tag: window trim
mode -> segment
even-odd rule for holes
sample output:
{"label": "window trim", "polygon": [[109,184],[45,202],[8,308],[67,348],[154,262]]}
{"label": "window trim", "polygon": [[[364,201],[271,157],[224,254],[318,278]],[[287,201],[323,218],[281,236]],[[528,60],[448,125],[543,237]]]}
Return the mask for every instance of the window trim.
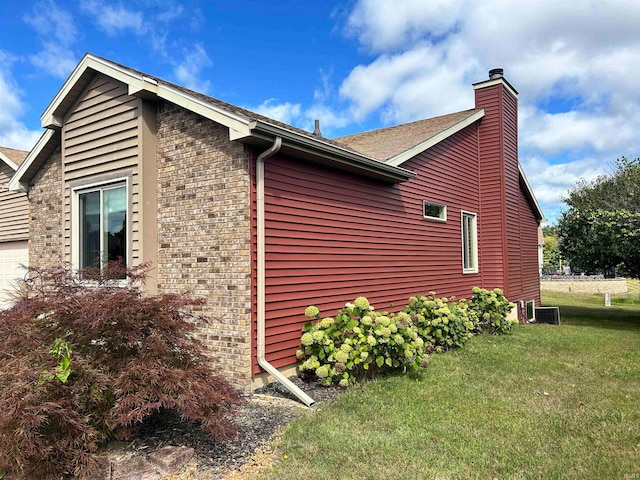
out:
{"label": "window trim", "polygon": [[[469,274],[478,273],[479,269],[478,266],[479,262],[478,255],[478,224],[477,213],[468,211],[461,210],[461,234],[462,258],[461,256],[463,274]],[[465,217],[471,217],[473,221],[471,227],[473,231],[469,232],[473,235],[467,240],[465,237]],[[465,266],[465,254],[468,241],[469,243],[471,258],[473,261],[471,266]]]}
{"label": "window trim", "polygon": [[132,259],[132,216],[131,179],[130,175],[124,175],[120,174],[109,178],[94,179],[88,182],[75,184],[70,186],[70,197],[71,203],[70,207],[71,225],[70,236],[71,264],[74,271],[80,271],[80,252],[81,248],[80,235],[80,195],[111,188],[125,187],[127,228],[126,233],[126,265],[130,268]]}
{"label": "window trim", "polygon": [[[434,221],[441,222],[447,222],[447,209],[446,205],[435,202],[428,200],[423,200],[423,218]],[[441,209],[442,216],[437,217],[426,215],[426,209],[427,205],[438,207]]]}

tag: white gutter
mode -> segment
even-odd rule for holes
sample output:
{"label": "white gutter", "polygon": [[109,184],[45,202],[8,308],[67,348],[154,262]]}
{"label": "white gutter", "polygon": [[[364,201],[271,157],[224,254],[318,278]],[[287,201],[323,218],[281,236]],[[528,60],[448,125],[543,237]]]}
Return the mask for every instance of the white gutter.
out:
{"label": "white gutter", "polygon": [[256,160],[256,173],[257,235],[257,359],[260,366],[306,405],[310,407],[314,405],[315,401],[294,384],[271,364],[265,359],[266,327],[266,315],[265,294],[266,290],[265,233],[265,208],[264,185],[264,165],[266,160],[277,153],[282,145],[282,137],[277,136],[269,149],[261,153]]}

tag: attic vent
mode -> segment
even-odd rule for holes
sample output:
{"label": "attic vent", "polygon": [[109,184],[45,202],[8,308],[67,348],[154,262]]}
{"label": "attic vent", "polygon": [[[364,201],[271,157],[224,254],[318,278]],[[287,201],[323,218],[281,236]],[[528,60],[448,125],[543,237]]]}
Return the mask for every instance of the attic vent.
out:
{"label": "attic vent", "polygon": [[501,68],[494,68],[489,71],[489,79],[492,80],[503,78],[504,74],[504,70]]}
{"label": "attic vent", "polygon": [[542,323],[549,324],[560,325],[560,315],[558,307],[537,307],[535,309],[536,323]]}
{"label": "attic vent", "polygon": [[442,221],[446,221],[446,206],[444,205],[424,200],[423,205],[423,214],[424,218]]}

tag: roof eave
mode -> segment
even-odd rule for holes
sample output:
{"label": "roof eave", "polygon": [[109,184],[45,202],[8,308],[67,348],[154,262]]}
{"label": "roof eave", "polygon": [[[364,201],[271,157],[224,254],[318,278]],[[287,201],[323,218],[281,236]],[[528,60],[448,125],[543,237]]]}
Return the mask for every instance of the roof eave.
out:
{"label": "roof eave", "polygon": [[14,162],[6,155],[0,151],[0,161],[2,161],[10,167],[14,172],[18,169],[18,165]]}
{"label": "roof eave", "polygon": [[405,169],[379,161],[367,156],[357,153],[318,139],[314,139],[290,130],[263,121],[257,120],[252,123],[252,135],[260,137],[260,133],[271,137],[280,136],[283,140],[283,146],[288,146],[297,151],[313,155],[322,158],[330,164],[339,165],[347,170],[356,172],[363,175],[392,183],[399,183],[407,181],[415,177],[415,173]]}
{"label": "roof eave", "polygon": [[385,163],[392,166],[397,167],[410,159],[423,152],[479,120],[485,115],[484,109],[479,110],[468,117],[443,131],[437,134],[415,146],[397,155],[386,160]]}
{"label": "roof eave", "polygon": [[[393,183],[406,181],[414,177],[415,173],[342,148],[321,140],[309,137],[288,129],[259,120],[254,120],[209,103],[188,93],[137,72],[124,68],[109,61],[88,53],[82,59],[60,89],[41,117],[43,127],[56,130],[61,128],[67,107],[79,93],[80,89],[76,86],[87,73],[101,73],[127,85],[129,94],[143,98],[157,98],[166,100],[229,128],[229,140],[248,141],[252,136],[263,140],[265,135],[282,137],[287,146],[303,153],[326,159],[328,163],[342,166],[352,171]],[[23,176],[39,156],[42,145],[38,148],[45,135],[49,141],[53,135],[45,133],[24,162],[27,166],[21,170],[20,180],[13,183],[14,188],[25,188]]]}
{"label": "roof eave", "polygon": [[8,184],[9,191],[28,191],[29,183],[37,171],[55,148],[56,144],[56,139],[54,138],[56,134],[55,130],[48,129],[41,136],[20,166],[17,169]]}
{"label": "roof eave", "polygon": [[525,187],[525,193],[534,209],[534,212],[540,224],[545,218],[541,208],[535,196],[522,167],[519,163],[518,165],[519,173]]}

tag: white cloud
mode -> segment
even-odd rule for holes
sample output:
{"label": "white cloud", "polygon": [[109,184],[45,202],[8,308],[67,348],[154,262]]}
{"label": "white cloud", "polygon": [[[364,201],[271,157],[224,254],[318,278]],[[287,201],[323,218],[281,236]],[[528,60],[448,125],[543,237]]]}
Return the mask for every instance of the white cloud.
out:
{"label": "white cloud", "polygon": [[352,119],[348,112],[342,112],[336,111],[327,105],[320,103],[316,103],[307,109],[304,114],[307,120],[304,126],[299,127],[310,131],[314,130],[316,119],[320,121],[320,128],[321,132],[324,137],[329,137],[333,136],[333,132],[337,129],[343,128],[351,123]]}
{"label": "white cloud", "polygon": [[65,79],[74,69],[78,61],[70,48],[57,44],[49,42],[45,42],[41,51],[36,54],[28,57],[33,65],[45,71],[49,74],[58,78]]}
{"label": "white cloud", "polygon": [[636,28],[640,21],[640,3],[634,0],[575,0],[571,2],[498,0],[479,2],[471,0],[449,0],[441,2],[357,0],[345,20],[347,34],[356,37],[363,50],[374,54],[373,58],[353,68],[339,86],[340,97],[356,122],[375,115],[384,123],[397,123],[473,107],[473,94],[470,84],[485,79],[489,68],[503,67],[507,78],[520,93],[520,157],[529,163],[530,180],[543,205],[559,211],[560,200],[581,176],[594,176],[604,172],[609,162],[622,155],[639,156],[640,144],[635,131],[640,119],[640,40]]}
{"label": "white cloud", "polygon": [[69,45],[75,41],[78,35],[78,32],[71,14],[67,11],[60,8],[51,0],[37,2],[32,9],[30,14],[24,17],[24,21],[36,31],[40,35],[44,37],[51,37],[61,44],[65,45]]}
{"label": "white cloud", "polygon": [[427,25],[430,35],[435,37],[443,35],[455,26],[463,2],[455,0],[427,1],[421,0],[385,1],[375,0],[362,0],[357,2],[347,21],[347,33],[358,37],[361,44],[366,48],[375,52],[381,52],[395,50],[423,38]]}
{"label": "white cloud", "polygon": [[77,40],[79,34],[72,15],[67,11],[62,9],[53,0],[45,0],[35,4],[30,14],[24,17],[25,23],[33,28],[41,40],[42,48],[38,53],[30,55],[29,59],[34,66],[43,70],[48,74],[60,78],[66,78],[76,65],[76,58],[70,46]]}
{"label": "white cloud", "polygon": [[279,103],[277,99],[272,98],[255,107],[248,107],[248,109],[255,112],[273,119],[292,125],[299,122],[302,109],[301,105],[298,103],[293,104],[289,102]]}
{"label": "white cloud", "polygon": [[190,51],[186,52],[181,62],[177,63],[174,67],[174,73],[179,83],[186,87],[203,93],[207,93],[210,87],[210,81],[201,78],[202,70],[212,65],[212,63],[208,56],[207,52],[201,44],[195,44]]}
{"label": "white cloud", "polygon": [[40,135],[41,131],[31,131],[24,126],[18,119],[24,112],[24,107],[21,98],[21,92],[10,71],[13,60],[11,56],[0,50],[0,145],[11,148],[27,150],[31,149]]}
{"label": "white cloud", "polygon": [[81,8],[86,12],[92,15],[98,27],[108,35],[113,36],[117,35],[126,31],[130,31],[137,35],[142,35],[146,33],[147,28],[143,20],[143,16],[141,12],[127,9],[122,4],[114,5],[97,0],[89,0],[82,3]]}

